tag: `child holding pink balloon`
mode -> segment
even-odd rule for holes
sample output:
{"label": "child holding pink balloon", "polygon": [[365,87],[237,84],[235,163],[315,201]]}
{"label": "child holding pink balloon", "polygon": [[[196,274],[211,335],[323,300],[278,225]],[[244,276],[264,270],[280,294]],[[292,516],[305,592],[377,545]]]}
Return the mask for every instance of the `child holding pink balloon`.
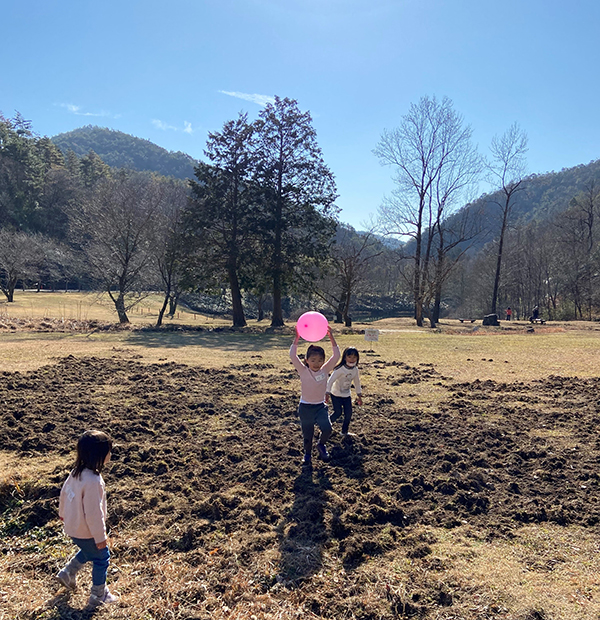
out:
{"label": "child holding pink balloon", "polygon": [[297,324],[296,329],[296,336],[290,350],[290,358],[301,379],[301,397],[298,411],[303,435],[304,451],[303,464],[310,465],[315,424],[319,426],[321,432],[317,446],[317,450],[322,460],[327,462],[330,458],[325,444],[331,435],[332,430],[327,407],[325,403],[325,397],[328,375],[333,368],[340,356],[340,350],[328,325],[326,333],[329,337],[332,347],[332,356],[325,362],[325,350],[320,346],[312,344],[307,349],[304,362],[300,360],[297,354],[298,343],[301,336],[298,330],[303,328]]}

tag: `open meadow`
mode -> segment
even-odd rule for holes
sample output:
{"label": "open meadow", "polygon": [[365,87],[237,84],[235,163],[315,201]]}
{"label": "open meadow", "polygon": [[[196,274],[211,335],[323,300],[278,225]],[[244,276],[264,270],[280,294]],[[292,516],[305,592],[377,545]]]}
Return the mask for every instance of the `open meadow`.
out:
{"label": "open meadow", "polygon": [[[342,441],[338,425],[330,443],[332,461],[301,469],[301,432],[295,415],[300,384],[288,356],[294,323],[275,331],[253,322],[244,330],[231,330],[225,320],[196,316],[182,309],[162,330],[153,330],[160,299],[149,297],[132,316],[129,329],[108,324],[116,319],[105,299],[87,293],[17,292],[14,304],[0,304],[0,620],[103,618],[146,620],[286,620],[290,619],[563,620],[600,619],[600,438],[599,367],[600,323],[554,323],[529,329],[523,321],[490,328],[444,319],[438,329],[417,328],[409,319],[388,319],[347,329],[333,326],[339,345],[358,347],[365,405],[356,408],[349,441]],[[110,588],[121,595],[119,604],[85,612],[90,572],[86,567],[79,590],[70,596],[52,578],[74,551],[57,518],[58,494],[71,466],[77,437],[90,427],[109,431],[116,443],[113,460],[105,473],[111,533]],[[379,328],[379,342],[364,342],[364,327]]]}

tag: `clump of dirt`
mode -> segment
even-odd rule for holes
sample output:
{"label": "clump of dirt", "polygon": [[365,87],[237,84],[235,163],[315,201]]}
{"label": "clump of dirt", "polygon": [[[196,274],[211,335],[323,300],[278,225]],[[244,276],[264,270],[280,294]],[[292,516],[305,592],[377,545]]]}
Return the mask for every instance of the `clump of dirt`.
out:
{"label": "clump of dirt", "polygon": [[99,331],[116,331],[129,329],[129,324],[123,325],[118,323],[93,320],[62,319],[52,318],[28,318],[0,317],[0,332],[13,332],[28,331],[45,333],[43,332],[81,332],[85,333]]}
{"label": "clump of dirt", "polygon": [[[373,618],[424,617],[452,604],[456,594],[441,586],[431,548],[434,541],[414,535],[423,526],[453,528],[468,523],[491,538],[508,535],[521,524],[548,522],[595,527],[600,523],[599,482],[600,440],[597,436],[600,413],[597,397],[600,380],[551,377],[531,384],[482,381],[458,384],[442,378],[433,367],[375,361],[363,363],[365,370],[393,372],[398,383],[446,382],[447,396],[435,410],[422,411],[385,396],[372,399],[355,413],[350,440],[335,433],[330,444],[331,462],[301,468],[301,435],[297,419],[298,382],[293,372],[256,361],[221,369],[191,367],[171,362],[146,365],[134,359],[67,358],[29,373],[0,372],[0,421],[3,431],[3,449],[30,455],[53,452],[64,456],[64,465],[15,501],[15,488],[0,488],[0,513],[4,513],[2,553],[18,552],[18,538],[9,538],[34,527],[58,533],[57,496],[68,469],[77,437],[87,428],[106,429],[116,442],[111,466],[105,475],[117,563],[144,562],[149,555],[176,554],[178,561],[195,570],[202,566],[201,587],[181,584],[188,606],[178,603],[176,618],[210,618],[210,601],[218,599],[230,609],[248,604],[248,597],[267,595],[299,605],[316,616],[335,618]],[[385,555],[405,557],[422,569],[410,592],[381,591],[368,609],[359,601],[365,587],[358,570],[367,559]],[[327,558],[336,558],[345,579],[315,585]],[[143,530],[145,546],[129,546],[128,537]],[[252,576],[246,588],[237,587],[240,571]]]}

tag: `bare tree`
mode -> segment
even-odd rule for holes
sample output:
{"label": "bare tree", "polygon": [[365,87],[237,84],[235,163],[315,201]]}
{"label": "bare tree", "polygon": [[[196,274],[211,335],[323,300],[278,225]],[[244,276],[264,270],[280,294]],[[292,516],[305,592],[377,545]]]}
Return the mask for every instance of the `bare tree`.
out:
{"label": "bare tree", "polygon": [[182,289],[182,281],[185,271],[186,252],[183,241],[183,229],[182,218],[189,199],[189,190],[179,181],[164,181],[162,189],[162,200],[156,215],[156,225],[153,231],[154,242],[152,252],[154,257],[155,265],[164,295],[163,303],[158,315],[156,326],[161,327],[168,305],[170,317],[174,314]]}
{"label": "bare tree", "polygon": [[491,313],[497,313],[497,303],[503,255],[503,247],[513,208],[519,191],[523,190],[522,185],[526,167],[525,154],[527,150],[527,135],[514,123],[501,137],[495,136],[490,147],[492,158],[487,164],[490,182],[499,187],[500,199],[492,201],[499,206],[501,213],[501,223],[496,262],[496,267],[491,307]]}
{"label": "bare tree", "polygon": [[[445,260],[450,250],[458,244],[456,236],[447,232],[444,223],[451,212],[459,206],[465,191],[478,175],[481,165],[475,149],[471,144],[471,128],[463,126],[463,118],[453,108],[452,101],[446,97],[440,102],[425,96],[416,104],[412,104],[408,113],[403,117],[399,127],[391,131],[385,130],[374,152],[382,164],[392,166],[395,174],[396,189],[380,208],[380,221],[383,231],[409,240],[404,247],[403,256],[411,260],[413,266],[411,276],[417,326],[422,326],[425,305],[428,300],[428,288],[435,291],[434,298],[441,297],[441,285],[449,273]],[[431,276],[432,264],[436,259],[438,264],[434,269],[436,276]],[[436,321],[439,311],[433,315],[433,325]],[[452,236],[451,244],[446,242]]]}
{"label": "bare tree", "polygon": [[38,235],[17,231],[13,231],[5,228],[0,230],[0,289],[9,303],[14,301],[14,291],[19,281],[27,278],[36,272],[36,251]]}
{"label": "bare tree", "polygon": [[99,180],[79,209],[72,213],[71,221],[90,274],[99,282],[102,290],[106,291],[114,303],[120,323],[129,323],[127,311],[141,299],[147,290],[146,277],[152,256],[151,249],[152,229],[155,224],[158,207],[162,199],[162,187],[158,181],[146,174],[119,174],[116,178]]}
{"label": "bare tree", "polygon": [[346,327],[351,327],[352,321],[349,313],[352,296],[365,278],[369,263],[382,253],[381,244],[371,231],[364,233],[356,233],[351,227],[343,226],[338,226],[336,237],[336,242],[331,249],[330,271],[320,281],[315,290],[316,295],[332,307],[336,315],[336,322],[344,322]]}

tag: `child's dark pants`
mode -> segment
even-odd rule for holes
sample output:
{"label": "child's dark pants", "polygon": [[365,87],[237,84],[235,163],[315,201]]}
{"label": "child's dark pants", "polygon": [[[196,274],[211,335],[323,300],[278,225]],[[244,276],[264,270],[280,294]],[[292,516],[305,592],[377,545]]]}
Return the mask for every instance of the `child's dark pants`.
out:
{"label": "child's dark pants", "polygon": [[331,399],[334,412],[330,419],[332,423],[338,420],[342,415],[342,411],[344,417],[342,425],[342,433],[344,434],[348,433],[350,423],[352,415],[352,396],[344,397],[338,397],[334,395],[331,395]]}
{"label": "child's dark pants", "polygon": [[316,404],[312,404],[300,403],[298,413],[300,419],[304,443],[304,452],[310,454],[312,450],[314,431],[315,424],[319,426],[321,434],[318,442],[324,445],[331,435],[332,429],[327,407],[324,403]]}

